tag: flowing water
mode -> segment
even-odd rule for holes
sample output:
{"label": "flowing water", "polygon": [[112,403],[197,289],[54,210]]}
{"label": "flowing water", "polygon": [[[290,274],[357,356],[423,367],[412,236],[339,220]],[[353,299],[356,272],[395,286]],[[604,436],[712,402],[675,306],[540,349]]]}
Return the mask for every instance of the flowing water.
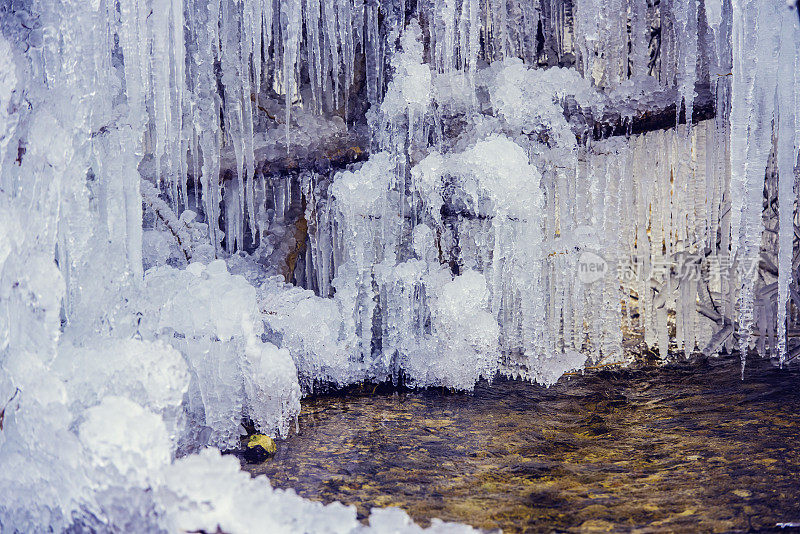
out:
{"label": "flowing water", "polygon": [[719,358],[657,368],[606,370],[583,376],[566,377],[549,389],[519,381],[501,380],[478,386],[473,394],[457,394],[441,391],[374,393],[367,391],[304,400],[298,433],[278,443],[278,454],[262,463],[244,465],[253,474],[267,474],[275,487],[294,488],[301,496],[326,502],[337,500],[356,506],[361,517],[373,506],[399,506],[424,526],[434,517],[509,532],[576,531],[709,532],[795,530],[791,524],[800,524],[800,433],[800,371],[773,368],[768,362],[749,362],[742,381],[738,358]]}

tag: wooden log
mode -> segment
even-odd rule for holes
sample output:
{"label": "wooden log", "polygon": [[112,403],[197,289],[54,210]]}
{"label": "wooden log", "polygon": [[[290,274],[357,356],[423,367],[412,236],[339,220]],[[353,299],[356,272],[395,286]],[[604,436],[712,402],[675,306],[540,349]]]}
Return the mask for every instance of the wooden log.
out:
{"label": "wooden log", "polygon": [[[590,138],[595,141],[612,137],[634,135],[659,130],[675,128],[677,124],[686,124],[686,104],[681,104],[680,114],[676,114],[678,97],[676,89],[665,89],[654,95],[647,95],[647,103],[632,101],[615,102],[609,99],[604,105],[602,112],[573,105],[564,105],[565,118],[571,126],[579,144],[585,144]],[[290,147],[285,156],[265,160],[256,149],[257,166],[266,174],[287,174],[308,170],[324,173],[345,168],[349,165],[367,159],[369,152],[369,137],[364,124],[323,140],[316,151],[306,151],[298,157],[294,155]],[[697,84],[691,122],[696,123],[715,118],[715,98],[707,84]],[[631,114],[621,112],[620,108],[640,110]],[[230,165],[234,158],[227,157],[222,159]]]}
{"label": "wooden log", "polygon": [[[634,135],[654,131],[675,128],[677,124],[686,124],[686,103],[681,102],[680,114],[676,114],[678,98],[677,89],[666,89],[655,95],[647,95],[651,102],[641,103],[634,101],[617,101],[609,100],[604,106],[604,112],[596,119],[593,110],[584,110],[579,108],[572,112],[565,111],[565,116],[572,126],[579,143],[584,143],[590,138],[596,141],[612,137]],[[716,113],[715,106],[715,98],[706,82],[695,86],[696,94],[691,119],[693,124],[714,118]],[[622,108],[639,110],[633,113],[621,113]]]}

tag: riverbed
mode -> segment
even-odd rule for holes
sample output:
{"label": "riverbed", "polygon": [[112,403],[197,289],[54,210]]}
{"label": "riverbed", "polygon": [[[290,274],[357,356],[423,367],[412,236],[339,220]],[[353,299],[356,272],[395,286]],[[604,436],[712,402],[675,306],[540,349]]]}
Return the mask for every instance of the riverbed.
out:
{"label": "riverbed", "polygon": [[276,455],[262,463],[243,465],[253,474],[267,474],[275,487],[294,488],[301,496],[325,502],[338,501],[355,506],[363,518],[371,507],[398,506],[424,526],[434,517],[507,532],[596,531],[688,532],[791,531],[800,523],[800,371],[777,368],[767,361],[749,361],[742,381],[738,357],[722,357],[640,369],[610,369],[563,378],[550,389],[522,381],[502,380],[479,384],[471,395],[440,390],[382,392],[379,388],[305,399],[299,421],[299,432],[279,441]]}

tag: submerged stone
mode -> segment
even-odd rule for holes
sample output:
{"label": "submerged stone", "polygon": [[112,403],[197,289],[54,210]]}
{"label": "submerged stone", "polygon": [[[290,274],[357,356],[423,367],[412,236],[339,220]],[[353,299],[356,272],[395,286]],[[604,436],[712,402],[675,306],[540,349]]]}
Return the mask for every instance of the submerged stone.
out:
{"label": "submerged stone", "polygon": [[243,455],[246,461],[250,463],[257,463],[262,462],[271,456],[274,455],[277,449],[275,442],[271,437],[259,434],[253,434],[249,439]]}

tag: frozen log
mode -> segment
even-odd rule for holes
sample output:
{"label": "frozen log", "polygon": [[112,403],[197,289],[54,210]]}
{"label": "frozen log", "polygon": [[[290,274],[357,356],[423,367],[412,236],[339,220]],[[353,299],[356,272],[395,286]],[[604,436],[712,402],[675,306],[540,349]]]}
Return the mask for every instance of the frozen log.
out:
{"label": "frozen log", "polygon": [[[610,113],[595,124],[594,130],[594,138],[597,139],[614,136],[639,134],[651,131],[674,128],[676,124],[677,99],[665,106],[652,108],[630,118],[626,118],[614,113]],[[714,119],[715,115],[715,100],[707,85],[699,91],[694,103],[691,121],[694,124],[702,121]],[[677,120],[677,124],[686,124],[687,120],[685,106],[682,102],[680,114]]]}
{"label": "frozen log", "polygon": [[[269,119],[267,130],[255,134],[254,148],[256,168],[266,175],[282,175],[307,170],[323,173],[338,170],[369,157],[370,137],[366,124],[359,123],[348,128],[340,117],[317,116],[308,111],[294,111],[292,115],[292,128],[288,148],[281,118],[260,105],[260,112]],[[686,108],[682,102],[680,114],[676,114],[678,95],[677,88],[653,88],[653,90],[636,94],[619,91],[612,93],[598,110],[581,108],[573,101],[564,102],[564,114],[579,143],[584,143],[590,138],[596,140],[618,136],[633,135],[658,130],[666,130],[686,123]],[[696,84],[692,116],[692,123],[713,119],[715,115],[715,99],[708,83]],[[236,160],[232,150],[223,151],[221,177],[235,176]]]}

